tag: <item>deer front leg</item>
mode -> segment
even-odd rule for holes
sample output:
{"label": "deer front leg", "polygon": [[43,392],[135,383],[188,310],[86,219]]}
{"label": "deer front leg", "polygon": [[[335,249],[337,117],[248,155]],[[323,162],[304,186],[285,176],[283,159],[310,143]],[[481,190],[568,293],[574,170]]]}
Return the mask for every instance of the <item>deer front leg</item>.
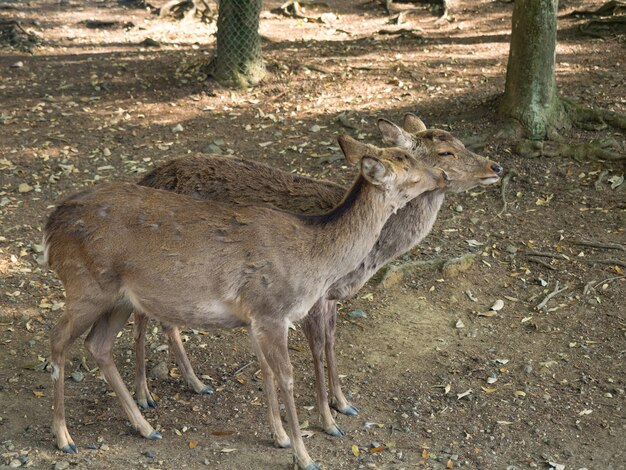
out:
{"label": "deer front leg", "polygon": [[331,402],[333,408],[344,415],[353,416],[358,414],[358,409],[348,402],[342,391],[340,384],[335,352],[336,317],[337,319],[336,305],[336,301],[328,301],[330,304],[328,309],[324,310],[325,316],[325,351],[329,382],[330,389],[334,398]]}
{"label": "deer front leg", "polygon": [[306,470],[322,470],[319,466],[313,462],[306,449],[301,434],[293,393],[293,372],[288,353],[288,345],[287,341],[288,333],[287,322],[281,324],[261,325],[253,323],[251,327],[251,334],[276,378],[283,396],[288,420],[288,425],[295,462],[299,469]]}
{"label": "deer front leg", "polygon": [[134,316],[135,324],[134,328],[135,350],[135,399],[142,409],[156,408],[156,403],[150,393],[147,383],[145,364],[145,342],[148,318],[142,313],[135,311]]}
{"label": "deer front leg", "polygon": [[108,314],[100,317],[92,328],[85,341],[86,348],[91,352],[107,382],[112,388],[117,396],[133,427],[144,437],[150,439],[160,439],[161,435],[147,422],[141,414],[130,393],[124,384],[113,360],[112,351],[116,335],[125,325],[132,310],[129,306],[118,305]]}
{"label": "deer front leg", "polygon": [[[302,322],[303,330],[308,340],[313,359],[315,375],[315,392],[318,411],[324,431],[331,436],[340,437],[344,436],[345,432],[338,426],[333,417],[330,408],[326,388],[324,366],[324,354],[326,338],[326,319],[328,314],[327,310],[331,307],[334,302],[323,299],[319,299]],[[334,310],[330,313],[335,314]]]}
{"label": "deer front leg", "polygon": [[277,393],[275,386],[275,378],[271,368],[268,363],[263,352],[251,330],[249,330],[249,334],[253,349],[258,359],[262,374],[263,386],[265,392],[268,409],[268,415],[272,437],[276,446],[283,448],[291,448],[291,443],[289,437],[285,431],[282,424]]}
{"label": "deer front leg", "polygon": [[167,335],[178,366],[183,378],[189,387],[199,394],[211,394],[214,392],[213,388],[205,384],[199,380],[195,373],[184,348],[179,330],[176,326],[170,325],[162,325]]}

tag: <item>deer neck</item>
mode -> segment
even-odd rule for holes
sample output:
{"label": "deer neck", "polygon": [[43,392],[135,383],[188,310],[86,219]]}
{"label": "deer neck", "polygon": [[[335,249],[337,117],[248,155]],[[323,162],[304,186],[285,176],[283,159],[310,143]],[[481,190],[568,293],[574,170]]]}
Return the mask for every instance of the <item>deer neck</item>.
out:
{"label": "deer neck", "polygon": [[363,177],[359,176],[346,196],[335,208],[325,214],[317,216],[300,216],[310,224],[314,242],[310,245],[316,247],[317,253],[310,253],[340,276],[356,268],[360,261],[369,253],[379,236],[386,221],[396,209],[396,201],[388,192],[380,190],[369,183]]}

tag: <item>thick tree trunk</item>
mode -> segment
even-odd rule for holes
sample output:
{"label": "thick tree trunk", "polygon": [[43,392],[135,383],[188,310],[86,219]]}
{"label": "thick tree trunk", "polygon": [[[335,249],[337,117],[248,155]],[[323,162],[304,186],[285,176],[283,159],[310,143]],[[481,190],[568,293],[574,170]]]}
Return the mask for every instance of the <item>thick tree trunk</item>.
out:
{"label": "thick tree trunk", "polygon": [[262,0],[221,0],[219,4],[219,10],[217,26],[217,50],[211,66],[211,75],[221,84],[232,87],[245,87],[256,84],[265,76],[265,70],[262,58],[260,36],[258,32]]}
{"label": "thick tree trunk", "polygon": [[505,91],[501,107],[501,111],[504,116],[513,120],[523,136],[532,140],[542,140],[556,134],[558,129],[566,125],[567,119],[558,96],[555,75],[555,65],[558,0],[516,0],[512,17],[512,35],[507,70]]}

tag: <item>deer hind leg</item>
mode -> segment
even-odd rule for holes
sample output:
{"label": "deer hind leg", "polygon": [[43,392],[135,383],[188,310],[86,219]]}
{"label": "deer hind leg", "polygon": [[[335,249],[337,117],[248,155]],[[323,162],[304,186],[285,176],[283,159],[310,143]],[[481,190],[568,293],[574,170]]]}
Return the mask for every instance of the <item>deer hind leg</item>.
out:
{"label": "deer hind leg", "polygon": [[147,316],[135,310],[134,314],[135,324],[134,328],[135,350],[135,399],[141,408],[145,410],[156,407],[156,403],[151,395],[147,384],[145,364],[145,342],[148,320]]}
{"label": "deer hind leg", "polygon": [[261,370],[263,382],[263,387],[265,392],[268,409],[268,416],[270,423],[270,427],[275,446],[283,448],[291,448],[291,442],[282,424],[276,387],[274,374],[254,334],[249,329],[249,334],[254,351],[258,359]]}
{"label": "deer hind leg", "polygon": [[286,324],[278,325],[269,325],[265,328],[252,324],[251,334],[276,378],[284,399],[288,422],[289,432],[296,465],[303,470],[321,470],[321,468],[313,462],[304,445],[300,429],[293,393],[293,372],[288,353],[288,328]]}
{"label": "deer hind leg", "polygon": [[344,436],[345,432],[337,425],[331,413],[326,389],[324,365],[324,356],[326,337],[326,318],[328,314],[327,309],[332,308],[333,302],[321,298],[312,308],[309,313],[302,322],[303,330],[308,340],[313,359],[315,375],[315,391],[318,411],[324,431],[331,436],[340,437]]}
{"label": "deer hind leg", "polygon": [[183,378],[189,387],[199,394],[211,394],[214,392],[213,388],[205,384],[199,380],[194,371],[183,345],[179,330],[178,328],[172,325],[163,325],[164,330],[168,336],[173,353],[178,366]]}
{"label": "deer hind leg", "polygon": [[98,303],[98,295],[75,299],[68,291],[66,303],[66,310],[50,333],[51,357],[52,377],[54,389],[54,409],[52,429],[57,441],[57,447],[64,452],[72,454],[77,453],[77,448],[68,431],[65,417],[64,396],[64,368],[66,352],[77,338],[81,335],[97,320],[100,315],[106,314],[108,308]]}
{"label": "deer hind leg", "polygon": [[144,437],[150,439],[160,439],[161,435],[147,422],[141,414],[130,393],[126,387],[113,361],[112,352],[114,342],[118,332],[124,327],[132,311],[131,305],[118,303],[107,315],[100,317],[91,330],[85,341],[86,346],[93,356],[106,380],[113,389],[118,398],[132,425]]}
{"label": "deer hind leg", "polygon": [[335,351],[336,318],[337,316],[335,301],[327,301],[330,303],[329,308],[324,311],[325,315],[325,346],[326,360],[328,371],[329,386],[333,396],[331,404],[337,411],[345,415],[352,416],[357,415],[359,410],[348,401],[342,391],[340,384]]}

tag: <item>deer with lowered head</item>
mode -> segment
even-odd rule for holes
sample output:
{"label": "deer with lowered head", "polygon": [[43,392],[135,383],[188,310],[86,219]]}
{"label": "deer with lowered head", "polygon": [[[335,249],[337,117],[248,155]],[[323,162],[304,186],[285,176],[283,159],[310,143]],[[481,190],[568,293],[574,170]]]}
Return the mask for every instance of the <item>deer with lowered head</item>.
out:
{"label": "deer with lowered head", "polygon": [[235,206],[126,183],[107,183],[73,194],[60,203],[48,218],[44,232],[45,257],[66,288],[66,309],[50,334],[54,403],[53,430],[59,448],[72,454],[77,450],[66,426],[64,403],[64,365],[66,351],[77,337],[90,328],[85,343],[119,400],[133,427],[145,438],[157,439],[162,436],[145,420],[121,378],[112,357],[113,342],[134,309],[165,324],[197,328],[246,326],[262,372],[271,428],[276,436],[281,428],[275,379],[285,401],[290,443],[299,469],[319,470],[307,452],[300,431],[293,394],[293,370],[289,359],[287,341],[289,324],[303,318],[319,298],[338,280],[354,270],[372,249],[388,217],[421,193],[446,186],[447,173],[420,163],[406,151],[398,148],[380,149],[345,136],[338,139],[348,161],[361,164],[359,175],[345,197],[332,210],[320,215],[300,215],[260,206]]}
{"label": "deer with lowered head", "polygon": [[[443,169],[451,178],[445,187],[426,192],[411,201],[388,220],[373,248],[355,270],[338,280],[315,304],[302,324],[313,354],[316,379],[316,398],[323,428],[326,433],[335,436],[345,435],[331,414],[324,376],[324,357],[326,361],[333,407],[343,414],[355,415],[358,411],[345,397],[341,389],[334,348],[336,319],[336,300],[345,299],[355,294],[375,272],[388,262],[414,248],[431,230],[447,191],[462,192],[478,185],[489,185],[499,180],[503,171],[501,166],[466,149],[462,143],[446,131],[427,128],[416,115],[406,114],[402,128],[384,119],[378,120],[378,126],[386,143],[403,148],[425,164]],[[142,179],[139,184],[202,198],[240,204],[261,203],[296,212],[317,213],[328,210],[338,203],[346,190],[341,186],[327,181],[321,181],[296,175],[252,161],[222,156],[186,156],[171,160],[155,168]],[[144,355],[146,317],[137,311],[135,318],[136,358],[136,400],[144,409],[155,405],[147,386]],[[165,325],[176,360],[185,382],[197,393],[211,393],[212,389],[197,378],[183,347],[178,330],[175,326]],[[275,436],[277,445],[286,447],[289,443],[285,431],[280,429]]]}

